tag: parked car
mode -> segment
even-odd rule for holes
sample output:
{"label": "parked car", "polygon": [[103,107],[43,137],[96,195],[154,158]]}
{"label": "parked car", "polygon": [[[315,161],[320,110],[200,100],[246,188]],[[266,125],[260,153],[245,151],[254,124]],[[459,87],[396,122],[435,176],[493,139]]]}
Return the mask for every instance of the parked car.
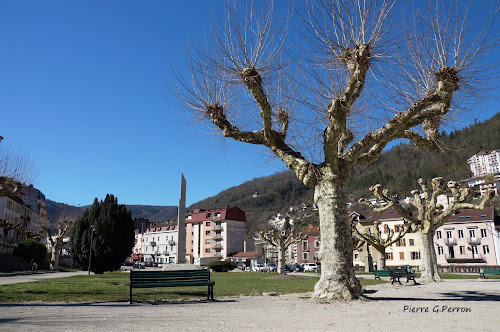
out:
{"label": "parked car", "polygon": [[262,272],[267,272],[267,268],[262,264],[261,264],[257,263],[259,264],[254,264],[253,271]]}
{"label": "parked car", "polygon": [[310,271],[314,272],[317,271],[318,267],[316,263],[304,263],[304,271],[306,272],[310,272]]}
{"label": "parked car", "polygon": [[278,267],[277,266],[277,265],[273,263],[269,263],[267,266],[268,273],[269,272],[277,272]]}
{"label": "parked car", "polygon": [[285,265],[285,271],[296,272],[303,272],[304,270],[303,266],[299,264],[294,264],[290,265]]}
{"label": "parked car", "polygon": [[134,263],[133,268],[136,269],[145,269],[145,267],[144,263]]}

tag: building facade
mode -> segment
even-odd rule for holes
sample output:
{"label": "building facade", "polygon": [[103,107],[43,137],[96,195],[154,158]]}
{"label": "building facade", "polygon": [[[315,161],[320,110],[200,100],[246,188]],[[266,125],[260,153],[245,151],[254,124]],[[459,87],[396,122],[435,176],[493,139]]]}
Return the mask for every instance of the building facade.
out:
{"label": "building facade", "polygon": [[307,238],[296,244],[296,260],[298,264],[309,263],[318,263],[319,261],[318,256],[320,248],[320,226],[314,226],[311,224],[309,224],[307,229],[300,233],[302,235],[307,235]]}
{"label": "building facade", "polygon": [[188,262],[202,265],[211,260],[225,259],[234,254],[244,251],[244,238],[246,231],[246,221],[245,212],[236,207],[227,207],[225,208],[204,210],[200,209],[195,210],[191,213],[187,213],[185,221],[186,227],[186,257]]}
{"label": "building facade", "polygon": [[474,177],[481,177],[490,174],[500,173],[500,149],[495,150],[485,151],[480,151],[475,154],[467,159],[467,163],[468,163],[470,167]]}
{"label": "building facade", "polygon": [[40,215],[27,206],[25,206],[23,201],[21,198],[4,196],[0,196],[0,253],[12,253],[13,249],[17,242],[30,238],[41,238],[39,226],[39,221]]}
{"label": "building facade", "polygon": [[166,223],[156,224],[152,223],[145,229],[143,234],[141,229],[135,229],[135,237],[136,241],[133,249],[132,260],[137,261],[142,261],[147,263],[168,264],[174,264],[178,263],[177,247],[178,243],[178,231],[177,224],[171,223]]}
{"label": "building facade", "polygon": [[436,230],[434,241],[438,265],[444,268],[452,268],[460,266],[465,267],[469,267],[500,266],[500,243],[499,222],[495,220],[495,213],[494,206],[483,210],[461,210],[449,218],[445,224]]}

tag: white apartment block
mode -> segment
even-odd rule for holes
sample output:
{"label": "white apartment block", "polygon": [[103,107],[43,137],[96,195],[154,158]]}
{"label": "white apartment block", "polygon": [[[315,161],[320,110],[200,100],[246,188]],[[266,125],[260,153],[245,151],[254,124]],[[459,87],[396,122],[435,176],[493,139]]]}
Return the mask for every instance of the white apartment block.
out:
{"label": "white apartment block", "polygon": [[485,151],[480,151],[475,154],[467,159],[467,163],[469,164],[474,177],[481,177],[490,174],[500,173],[500,149],[495,150]]}
{"label": "white apartment block", "polygon": [[146,262],[162,264],[173,264],[178,263],[177,253],[178,235],[178,229],[176,224],[168,223],[163,223],[161,224],[154,224],[145,229],[143,234],[141,230],[135,230],[135,236],[136,242],[133,250],[132,259]]}

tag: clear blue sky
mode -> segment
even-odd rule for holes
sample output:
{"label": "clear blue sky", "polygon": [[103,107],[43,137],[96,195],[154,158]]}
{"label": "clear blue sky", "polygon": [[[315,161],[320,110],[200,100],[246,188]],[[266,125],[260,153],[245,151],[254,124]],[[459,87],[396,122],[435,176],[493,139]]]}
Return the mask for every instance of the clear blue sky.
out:
{"label": "clear blue sky", "polygon": [[[212,13],[222,10],[223,1],[107,1],[0,1],[0,135],[4,137],[2,144],[8,147],[25,149],[37,162],[39,176],[34,185],[45,193],[48,199],[73,205],[88,205],[97,197],[102,200],[108,192],[118,197],[120,204],[177,205],[181,171],[187,179],[187,204],[193,203],[254,178],[272,174],[285,168],[279,162],[267,163],[256,147],[227,140],[223,143],[191,126],[185,125],[186,119],[178,116],[175,108],[165,97],[164,81],[170,65],[180,62],[188,38],[192,40],[201,39]],[[493,108],[476,117],[480,120],[491,117],[497,110]]]}

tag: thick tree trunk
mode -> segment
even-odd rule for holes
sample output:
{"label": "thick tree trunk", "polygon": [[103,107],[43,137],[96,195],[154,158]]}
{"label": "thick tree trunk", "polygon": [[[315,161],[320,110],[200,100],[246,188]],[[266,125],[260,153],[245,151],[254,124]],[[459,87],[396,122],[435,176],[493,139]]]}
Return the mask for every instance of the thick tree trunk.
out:
{"label": "thick tree trunk", "polygon": [[433,243],[433,233],[431,232],[427,233],[419,232],[419,236],[421,243],[421,261],[420,268],[421,276],[418,280],[418,282],[423,283],[438,282],[442,281],[437,269],[437,262],[436,255]]}
{"label": "thick tree trunk", "polygon": [[286,248],[282,245],[278,248],[278,272],[281,276],[282,275],[286,274],[285,269],[285,252]]}
{"label": "thick tree trunk", "polygon": [[380,270],[385,270],[386,268],[386,264],[385,247],[379,248],[372,246],[376,253],[377,257],[377,269]]}
{"label": "thick tree trunk", "polygon": [[313,295],[314,298],[329,299],[351,300],[360,297],[363,291],[358,280],[356,279],[353,266],[352,238],[350,226],[348,220],[345,188],[345,182],[336,182],[324,180],[317,184],[315,191],[315,201],[318,205],[320,222],[321,236],[321,247],[318,257],[321,261],[321,267],[322,271],[320,280],[316,283]]}
{"label": "thick tree trunk", "polygon": [[52,248],[51,258],[50,263],[50,269],[53,270],[58,270],[58,268],[60,257],[61,245],[58,245],[57,241],[56,243]]}

